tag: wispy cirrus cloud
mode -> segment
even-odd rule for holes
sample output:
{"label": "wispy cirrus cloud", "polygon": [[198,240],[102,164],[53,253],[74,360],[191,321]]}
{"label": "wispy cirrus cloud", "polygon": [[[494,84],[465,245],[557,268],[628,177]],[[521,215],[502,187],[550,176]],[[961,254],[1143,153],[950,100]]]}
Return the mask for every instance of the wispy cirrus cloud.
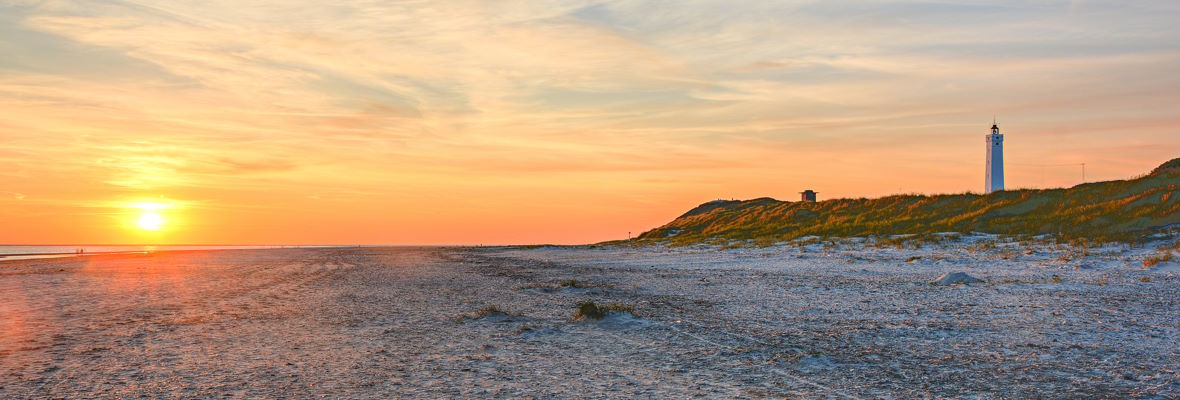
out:
{"label": "wispy cirrus cloud", "polygon": [[[13,190],[63,206],[101,199],[166,195],[193,200],[194,208],[251,210],[248,215],[205,215],[210,226],[241,228],[241,236],[265,234],[278,240],[436,242],[466,222],[482,227],[453,237],[453,241],[601,240],[611,230],[640,230],[678,213],[680,208],[711,197],[787,196],[806,184],[831,195],[866,196],[898,191],[962,191],[978,187],[978,137],[994,112],[1013,136],[1011,159],[1027,164],[1091,160],[1098,177],[1113,178],[1141,172],[1180,144],[1173,132],[1180,124],[1170,105],[1177,101],[1180,29],[1172,21],[1180,7],[1170,2],[894,2],[828,1],[750,2],[687,1],[674,4],[632,1],[434,2],[127,1],[109,2],[0,2],[0,80],[0,176]],[[1010,181],[1025,185],[1073,183],[1072,171],[1033,181],[1016,165]],[[491,210],[531,221],[535,229],[498,231]],[[596,231],[573,233],[571,212],[585,214]],[[321,234],[289,227],[337,225]],[[256,204],[268,204],[285,214],[260,212]],[[7,206],[0,219],[27,211]],[[277,226],[245,230],[241,223]]]}

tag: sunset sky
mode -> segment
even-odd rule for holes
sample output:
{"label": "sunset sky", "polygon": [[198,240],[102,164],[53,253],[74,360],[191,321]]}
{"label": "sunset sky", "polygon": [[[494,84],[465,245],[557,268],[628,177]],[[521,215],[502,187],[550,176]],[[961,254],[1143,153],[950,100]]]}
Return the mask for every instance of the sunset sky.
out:
{"label": "sunset sky", "polygon": [[[708,199],[769,197],[794,200],[802,189],[816,189],[822,198],[983,190],[985,136],[995,114],[1005,134],[1008,187],[1063,187],[1080,183],[1082,162],[1089,181],[1130,178],[1180,154],[1180,1],[924,1],[471,1],[0,1],[0,243],[437,244],[582,243],[621,238],[658,226]],[[144,212],[161,215],[160,230],[143,229]]]}

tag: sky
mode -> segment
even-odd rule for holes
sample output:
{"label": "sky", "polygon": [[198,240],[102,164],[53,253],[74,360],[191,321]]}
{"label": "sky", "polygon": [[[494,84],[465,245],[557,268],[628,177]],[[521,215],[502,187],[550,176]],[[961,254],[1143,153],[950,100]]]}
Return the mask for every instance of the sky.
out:
{"label": "sky", "polygon": [[985,137],[995,117],[1004,131],[1008,188],[1061,187],[1088,181],[1130,178],[1180,154],[1180,2],[1170,1],[466,1],[0,1],[0,243],[309,244],[493,244],[586,243],[637,236],[710,199],[795,198],[807,188],[826,198],[983,191]]}

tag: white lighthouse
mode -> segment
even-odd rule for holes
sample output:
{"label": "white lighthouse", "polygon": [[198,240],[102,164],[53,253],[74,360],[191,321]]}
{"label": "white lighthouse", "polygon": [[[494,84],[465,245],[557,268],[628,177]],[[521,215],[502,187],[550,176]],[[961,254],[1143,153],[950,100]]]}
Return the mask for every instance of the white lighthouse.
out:
{"label": "white lighthouse", "polygon": [[985,179],[985,193],[1004,190],[1003,136],[1000,132],[997,124],[993,123],[990,134],[986,135],[987,153]]}

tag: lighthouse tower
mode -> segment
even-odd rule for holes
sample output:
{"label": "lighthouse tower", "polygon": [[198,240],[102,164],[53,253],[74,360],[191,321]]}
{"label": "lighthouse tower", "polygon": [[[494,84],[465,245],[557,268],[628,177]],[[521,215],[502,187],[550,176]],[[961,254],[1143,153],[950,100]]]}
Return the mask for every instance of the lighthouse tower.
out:
{"label": "lighthouse tower", "polygon": [[1004,190],[1003,136],[1000,132],[998,126],[994,121],[990,134],[986,135],[987,154],[984,192],[987,193]]}

